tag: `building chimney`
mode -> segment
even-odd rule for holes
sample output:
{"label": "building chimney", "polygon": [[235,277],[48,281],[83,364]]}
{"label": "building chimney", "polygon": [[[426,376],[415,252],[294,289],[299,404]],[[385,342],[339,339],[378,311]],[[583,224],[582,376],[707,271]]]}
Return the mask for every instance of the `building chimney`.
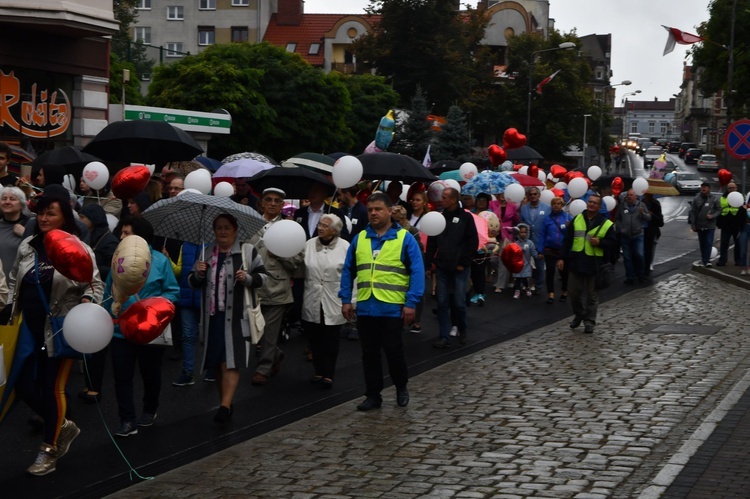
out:
{"label": "building chimney", "polygon": [[277,21],[278,25],[283,25],[296,26],[301,25],[304,7],[304,0],[278,0],[278,6]]}

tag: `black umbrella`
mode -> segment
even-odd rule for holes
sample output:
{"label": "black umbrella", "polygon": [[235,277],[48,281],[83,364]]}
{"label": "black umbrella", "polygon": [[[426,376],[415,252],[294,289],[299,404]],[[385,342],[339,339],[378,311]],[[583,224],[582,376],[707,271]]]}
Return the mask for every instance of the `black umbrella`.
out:
{"label": "black umbrella", "polygon": [[257,192],[261,194],[264,189],[271,188],[278,188],[284,190],[287,198],[298,199],[304,199],[308,197],[309,190],[312,185],[316,183],[324,185],[327,189],[329,196],[333,194],[336,188],[334,184],[327,179],[324,175],[305,168],[297,167],[276,167],[260,172],[248,180],[248,184]]}
{"label": "black umbrella", "polygon": [[507,159],[511,161],[525,161],[540,160],[544,159],[540,153],[534,149],[528,146],[523,146],[519,148],[510,149],[506,149]]}
{"label": "black umbrella", "polygon": [[435,175],[439,175],[444,172],[458,170],[462,163],[458,161],[452,160],[441,160],[434,163],[430,166],[429,171]]}
{"label": "black umbrella", "polygon": [[395,180],[408,182],[431,181],[437,180],[437,177],[416,160],[408,156],[386,152],[366,154],[357,156],[363,166],[363,178],[373,180]]}
{"label": "black umbrella", "polygon": [[35,158],[32,162],[32,166],[35,168],[61,167],[69,173],[75,174],[76,178],[80,178],[83,169],[88,163],[101,160],[97,157],[83,152],[76,146],[66,146],[48,151]]}
{"label": "black umbrella", "polygon": [[94,155],[106,161],[129,162],[160,165],[170,162],[191,160],[203,152],[201,146],[189,135],[184,131],[165,122],[141,120],[112,122],[98,133],[90,143],[83,148],[83,152]]}

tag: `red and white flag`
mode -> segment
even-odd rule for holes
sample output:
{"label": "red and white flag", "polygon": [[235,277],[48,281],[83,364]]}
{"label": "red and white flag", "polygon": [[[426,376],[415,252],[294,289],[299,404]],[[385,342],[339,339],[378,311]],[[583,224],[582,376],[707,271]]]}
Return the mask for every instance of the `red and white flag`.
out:
{"label": "red and white flag", "polygon": [[558,70],[551,75],[546,78],[539,83],[536,88],[536,93],[540,95],[542,94],[542,87],[553,80],[560,71],[561,70]]}
{"label": "red and white flag", "polygon": [[693,34],[687,33],[675,28],[663,26],[668,32],[668,39],[664,50],[663,55],[667,55],[673,51],[676,43],[683,45],[690,45],[704,40],[703,38]]}
{"label": "red and white flag", "polygon": [[431,144],[428,144],[428,148],[425,156],[422,163],[424,167],[429,168],[431,167],[432,163],[430,155],[430,150]]}

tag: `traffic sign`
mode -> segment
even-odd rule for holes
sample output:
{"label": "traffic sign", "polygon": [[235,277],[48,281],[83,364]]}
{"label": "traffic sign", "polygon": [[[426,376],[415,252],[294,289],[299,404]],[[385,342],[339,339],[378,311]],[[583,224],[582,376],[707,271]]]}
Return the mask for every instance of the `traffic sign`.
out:
{"label": "traffic sign", "polygon": [[743,119],[734,122],[728,127],[724,137],[725,145],[729,154],[736,159],[743,160],[750,159],[750,120]]}

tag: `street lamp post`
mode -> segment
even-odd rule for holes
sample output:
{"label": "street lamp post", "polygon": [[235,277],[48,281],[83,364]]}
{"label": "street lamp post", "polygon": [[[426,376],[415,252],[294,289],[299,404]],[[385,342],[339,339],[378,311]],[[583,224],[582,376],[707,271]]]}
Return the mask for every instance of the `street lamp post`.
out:
{"label": "street lamp post", "polygon": [[533,89],[532,81],[533,77],[533,68],[536,56],[539,54],[554,51],[571,49],[576,47],[575,43],[571,42],[564,42],[555,47],[532,52],[531,58],[528,65],[529,67],[527,100],[527,114],[526,133],[527,143],[529,142],[530,136],[531,112],[532,93]]}
{"label": "street lamp post", "polygon": [[586,141],[587,137],[586,138],[587,132],[587,118],[593,116],[590,114],[583,114],[584,120],[583,137],[582,152],[582,167],[585,168],[586,164],[586,153],[587,145]]}

